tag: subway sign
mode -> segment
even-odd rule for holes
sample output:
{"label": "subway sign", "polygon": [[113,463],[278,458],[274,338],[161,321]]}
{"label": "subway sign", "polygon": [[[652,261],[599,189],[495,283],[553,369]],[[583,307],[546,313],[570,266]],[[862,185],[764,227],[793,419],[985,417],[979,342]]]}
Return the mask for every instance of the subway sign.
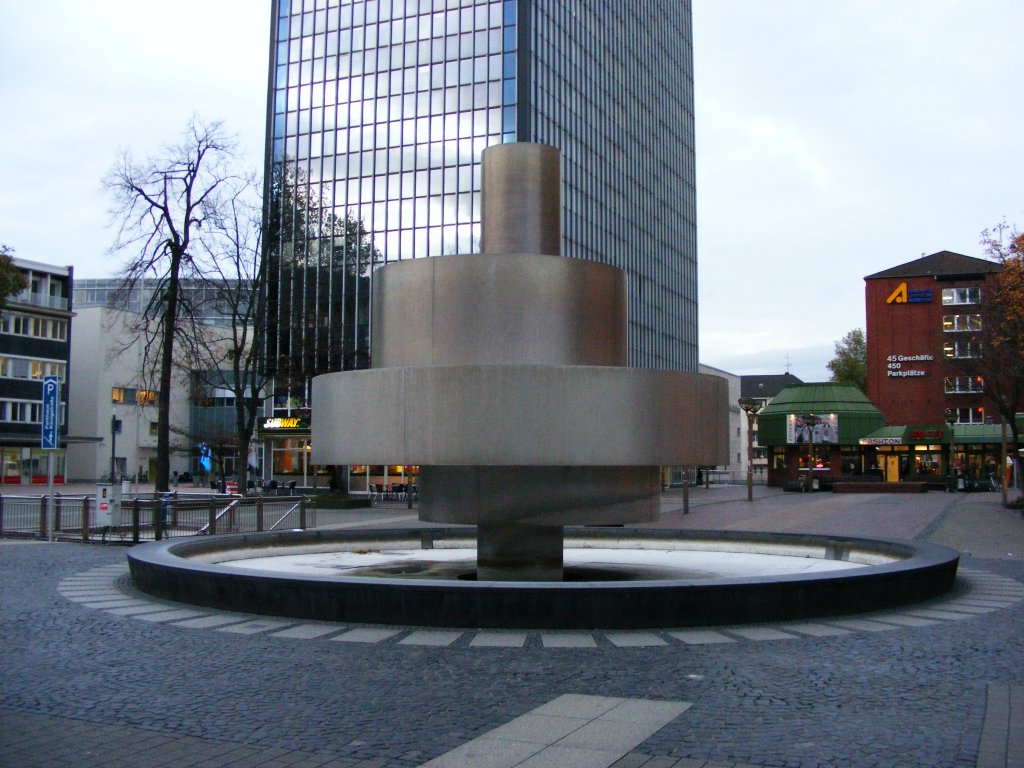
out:
{"label": "subway sign", "polygon": [[308,433],[310,428],[307,419],[300,417],[270,417],[265,419],[259,426],[258,432],[262,435],[284,434],[295,433]]}
{"label": "subway sign", "polygon": [[931,289],[908,289],[906,282],[902,282],[889,296],[886,300],[886,304],[928,303],[931,303],[933,299],[933,293]]}

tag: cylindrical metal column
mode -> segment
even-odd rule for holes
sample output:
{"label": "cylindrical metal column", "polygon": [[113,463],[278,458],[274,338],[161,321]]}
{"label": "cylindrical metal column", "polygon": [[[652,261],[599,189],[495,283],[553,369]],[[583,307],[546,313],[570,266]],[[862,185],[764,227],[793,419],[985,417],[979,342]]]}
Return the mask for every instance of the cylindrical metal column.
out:
{"label": "cylindrical metal column", "polygon": [[561,255],[561,183],[560,152],[555,148],[544,144],[515,143],[490,146],[485,149],[481,156],[482,178],[481,253],[529,253],[551,255]]}

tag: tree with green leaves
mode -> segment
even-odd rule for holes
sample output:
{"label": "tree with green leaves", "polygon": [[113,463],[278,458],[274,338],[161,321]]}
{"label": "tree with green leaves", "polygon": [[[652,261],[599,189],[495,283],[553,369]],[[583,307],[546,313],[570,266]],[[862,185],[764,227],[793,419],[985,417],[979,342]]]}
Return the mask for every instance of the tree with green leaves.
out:
{"label": "tree with green leaves", "polygon": [[862,392],[866,392],[867,384],[867,354],[865,332],[861,329],[854,329],[848,333],[839,341],[835,342],[835,357],[826,365],[831,372],[831,382],[857,386]]}
{"label": "tree with green leaves", "polygon": [[20,294],[27,286],[27,277],[13,264],[13,256],[14,250],[5,244],[0,244],[0,312],[6,309],[6,298]]}

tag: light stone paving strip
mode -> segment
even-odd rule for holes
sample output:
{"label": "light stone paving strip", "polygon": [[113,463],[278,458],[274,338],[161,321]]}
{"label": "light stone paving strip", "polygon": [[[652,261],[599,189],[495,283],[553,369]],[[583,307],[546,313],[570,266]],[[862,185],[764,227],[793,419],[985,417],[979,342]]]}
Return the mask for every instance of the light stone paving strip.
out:
{"label": "light stone paving strip", "polygon": [[412,645],[417,645],[441,647],[449,646],[462,636],[462,632],[451,631],[422,630],[413,632],[406,637],[399,641],[399,644]]}
{"label": "light stone paving strip", "polygon": [[395,630],[368,628],[356,628],[335,637],[331,640],[346,642],[375,643],[389,638],[400,633],[400,630]]}
{"label": "light stone paving strip", "polygon": [[118,616],[137,618],[149,614],[157,614],[166,612],[169,608],[168,606],[154,603],[149,604],[120,608],[106,609],[106,612]]}
{"label": "light stone paving strip", "polygon": [[685,645],[701,645],[838,636],[852,632],[878,632],[931,626],[948,621],[957,621],[1015,606],[1024,600],[1024,586],[1013,579],[961,567],[960,574],[969,583],[970,593],[919,608],[910,607],[901,611],[884,611],[852,617],[822,618],[812,621],[795,621],[776,624],[666,630],[662,632],[644,631],[550,631],[522,632],[495,630],[398,629],[257,617],[163,602],[123,591],[117,584],[129,572],[125,564],[97,568],[65,578],[58,586],[58,592],[70,601],[114,615],[191,629],[209,629],[243,635],[264,634],[285,639],[324,640],[373,644],[388,641],[407,646],[450,647],[468,634],[470,648],[524,648],[532,635],[539,638],[541,647],[553,649],[595,649],[609,645],[620,648],[671,647],[665,636]]}
{"label": "light stone paving strip", "polygon": [[906,614],[886,614],[884,615],[874,616],[872,620],[909,627],[926,627],[935,625],[940,622],[916,617]]}
{"label": "light stone paving strip", "polygon": [[945,610],[925,609],[908,611],[908,615],[929,619],[946,620],[962,620],[970,617],[971,614]]}
{"label": "light stone paving strip", "polygon": [[218,631],[245,635],[252,635],[273,630],[281,630],[294,624],[296,622],[284,620],[262,619],[247,621],[240,624],[234,624],[225,626],[218,629]]}
{"label": "light stone paving strip", "polygon": [[648,632],[606,632],[605,635],[610,642],[618,647],[643,647],[662,646],[667,644],[658,635]]}
{"label": "light stone paving strip", "polygon": [[591,633],[582,633],[558,632],[556,633],[541,633],[541,639],[542,645],[546,648],[597,648],[597,643]]}
{"label": "light stone paving strip", "polygon": [[823,621],[833,626],[859,631],[876,632],[889,631],[897,629],[896,625],[890,624],[884,624],[868,619],[850,618],[844,619],[827,619]]}
{"label": "light stone paving strip", "polygon": [[202,616],[203,612],[194,610],[182,609],[166,611],[165,612],[142,614],[137,617],[142,620],[156,623],[186,619]]}
{"label": "light stone paving strip", "polygon": [[798,636],[769,627],[762,627],[754,626],[752,627],[729,627],[728,630],[731,633],[747,639],[759,641],[770,640],[781,640],[792,639]]}
{"label": "light stone paving strip", "polygon": [[174,626],[197,629],[206,629],[222,627],[229,624],[236,624],[246,621],[246,617],[234,615],[209,615],[174,623]]}
{"label": "light stone paving strip", "polygon": [[422,768],[601,768],[607,768],[692,706],[687,702],[641,700],[571,694],[566,694],[424,764]]}
{"label": "light stone paving strip", "polygon": [[525,645],[527,638],[527,633],[483,632],[478,632],[471,641],[470,645],[474,647],[511,648],[520,648]]}
{"label": "light stone paving strip", "polygon": [[850,630],[837,627],[808,622],[804,623],[793,622],[786,625],[787,630],[798,632],[813,637],[823,637],[838,636],[850,634]]}
{"label": "light stone paving strip", "polygon": [[710,630],[684,630],[668,632],[670,635],[687,644],[694,645],[725,643],[735,643],[735,639],[716,631]]}
{"label": "light stone paving strip", "polygon": [[337,625],[323,624],[301,624],[280,631],[271,633],[272,636],[294,639],[313,639],[341,631],[343,628]]}
{"label": "light stone paving strip", "polygon": [[97,602],[87,601],[82,602],[87,607],[98,609],[105,609],[148,604],[143,601],[122,596],[120,599],[105,599]]}

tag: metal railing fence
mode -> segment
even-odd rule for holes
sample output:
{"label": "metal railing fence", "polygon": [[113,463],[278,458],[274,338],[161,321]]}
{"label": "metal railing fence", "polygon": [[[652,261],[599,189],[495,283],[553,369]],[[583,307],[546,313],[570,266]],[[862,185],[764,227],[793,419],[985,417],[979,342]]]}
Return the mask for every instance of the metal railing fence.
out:
{"label": "metal railing fence", "polygon": [[[229,497],[216,495],[186,494],[160,498],[138,496],[122,500],[120,519],[110,526],[100,526],[97,521],[96,498],[91,495],[78,496],[53,494],[53,537],[62,540],[98,541],[132,543],[168,538],[208,534],[260,532],[280,528],[316,528],[316,507],[313,499],[305,497]],[[0,536],[47,539],[51,538],[49,496],[0,495]]]}

